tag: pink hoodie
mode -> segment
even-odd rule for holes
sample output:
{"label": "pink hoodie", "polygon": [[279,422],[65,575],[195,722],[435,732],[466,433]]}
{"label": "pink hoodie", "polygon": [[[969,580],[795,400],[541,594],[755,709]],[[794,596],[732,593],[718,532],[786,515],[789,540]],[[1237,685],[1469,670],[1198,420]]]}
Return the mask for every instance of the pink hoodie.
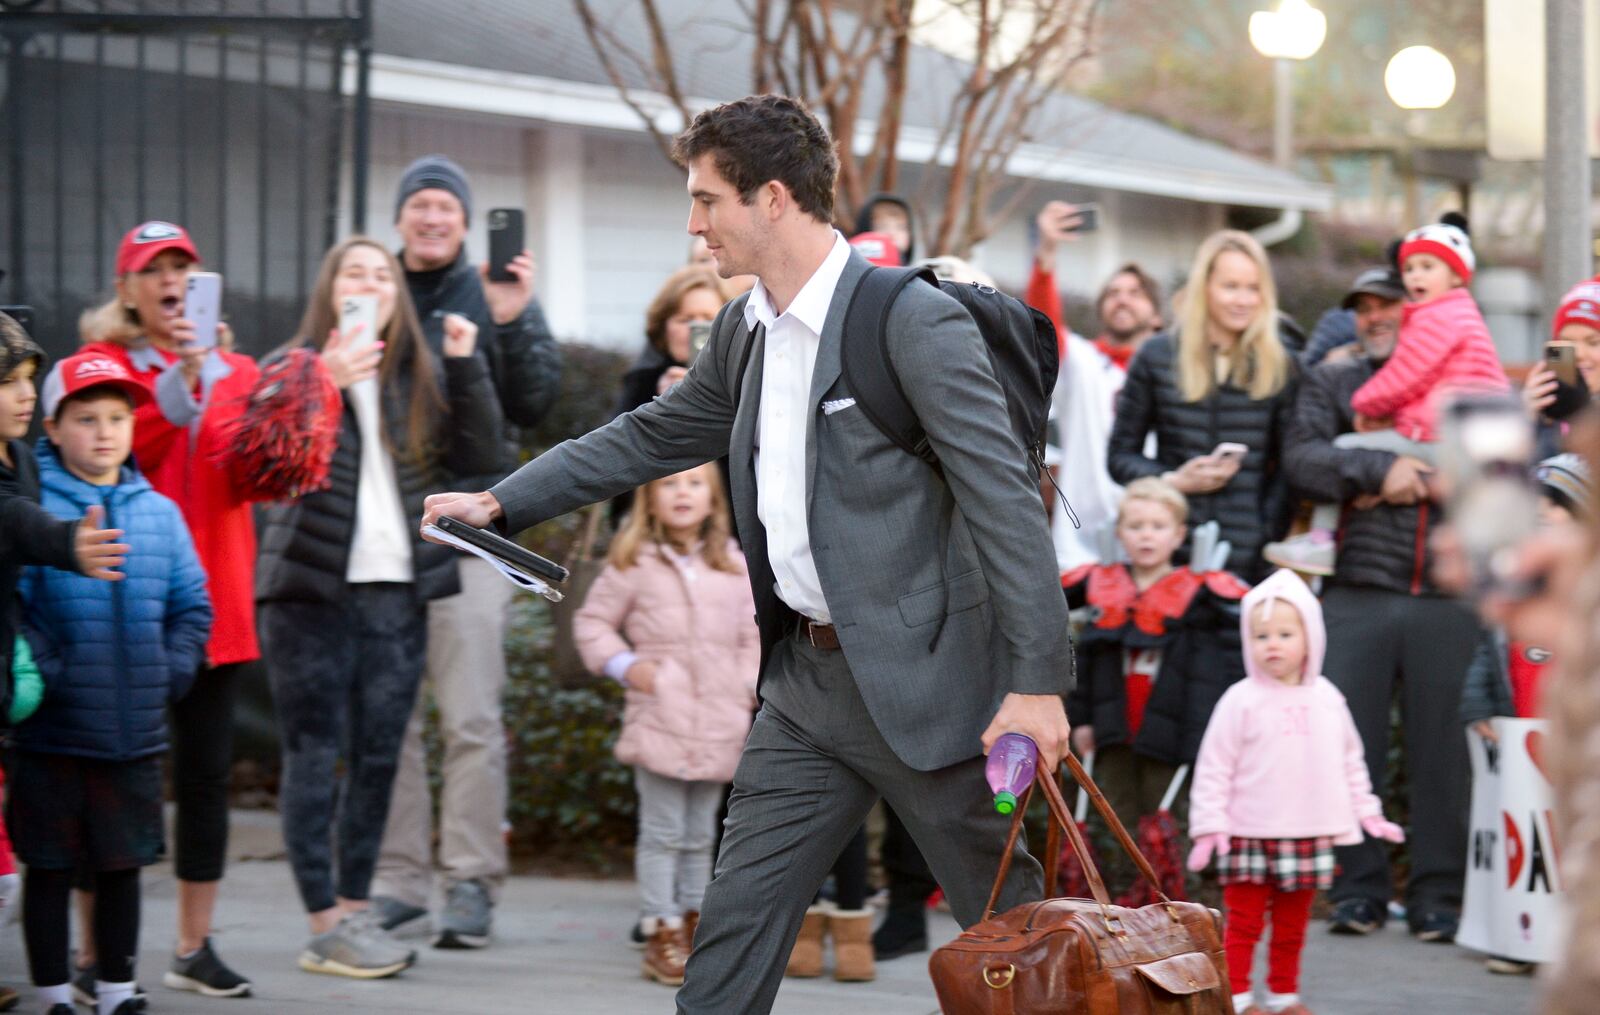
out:
{"label": "pink hoodie", "polygon": [[[1300,577],[1281,569],[1250,591],[1243,599],[1241,625],[1248,678],[1232,685],[1214,709],[1199,750],[1191,795],[1189,835],[1194,838],[1209,834],[1266,839],[1332,837],[1337,845],[1362,842],[1361,819],[1381,815],[1381,802],[1372,792],[1361,740],[1343,696],[1320,672],[1326,649],[1326,634],[1319,603]],[[1299,611],[1307,633],[1306,678],[1298,685],[1286,685],[1257,670],[1250,658],[1250,620],[1266,604],[1282,600]]]}

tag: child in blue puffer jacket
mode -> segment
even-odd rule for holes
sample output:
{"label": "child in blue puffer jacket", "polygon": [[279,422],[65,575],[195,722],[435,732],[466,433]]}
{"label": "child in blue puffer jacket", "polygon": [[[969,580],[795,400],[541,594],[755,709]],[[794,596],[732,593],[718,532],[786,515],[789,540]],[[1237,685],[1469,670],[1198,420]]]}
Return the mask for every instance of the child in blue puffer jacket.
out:
{"label": "child in blue puffer jacket", "polygon": [[58,518],[79,518],[96,507],[140,549],[126,559],[123,581],[110,583],[54,569],[30,568],[23,574],[24,631],[45,684],[40,710],[17,727],[6,819],[18,857],[26,866],[24,930],[32,976],[50,1015],[72,1015],[67,908],[75,869],[94,877],[94,934],[99,964],[97,995],[99,1015],[128,1015],[135,1010],[133,958],[138,952],[139,868],[157,860],[163,844],[161,755],[166,749],[166,706],[186,693],[201,663],[213,616],[203,572],[178,506],[154,491],[129,461],[135,407],[152,396],[119,362],[98,353],[82,353],[57,363],[40,392],[47,438],[37,446],[44,508]]}

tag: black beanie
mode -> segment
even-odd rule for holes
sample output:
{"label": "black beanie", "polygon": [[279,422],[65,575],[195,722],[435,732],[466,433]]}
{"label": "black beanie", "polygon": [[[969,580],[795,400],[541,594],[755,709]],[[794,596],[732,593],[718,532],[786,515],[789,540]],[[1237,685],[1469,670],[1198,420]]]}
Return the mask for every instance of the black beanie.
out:
{"label": "black beanie", "polygon": [[416,192],[426,189],[442,189],[454,195],[462,204],[465,216],[469,221],[471,212],[471,194],[466,174],[460,166],[448,157],[438,154],[430,154],[417,159],[406,168],[402,175],[395,205],[395,219],[398,220],[401,209],[408,198]]}

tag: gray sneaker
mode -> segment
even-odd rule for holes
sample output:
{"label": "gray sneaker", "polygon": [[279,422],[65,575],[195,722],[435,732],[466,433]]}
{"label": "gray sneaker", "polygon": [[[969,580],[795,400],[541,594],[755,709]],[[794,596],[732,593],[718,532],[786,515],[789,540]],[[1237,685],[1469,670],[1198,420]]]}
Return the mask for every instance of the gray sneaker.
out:
{"label": "gray sneaker", "polygon": [[438,920],[438,932],[433,946],[443,949],[481,948],[488,944],[490,934],[492,905],[487,888],[482,881],[473,879],[454,883],[448,889],[445,906]]}
{"label": "gray sneaker", "polygon": [[299,957],[298,964],[304,971],[362,979],[373,979],[393,976],[410,966],[415,961],[415,952],[392,939],[380,926],[373,911],[368,909],[348,914],[331,930],[313,937]]}
{"label": "gray sneaker", "polygon": [[391,896],[374,896],[370,901],[370,906],[382,930],[393,932],[429,914],[425,907],[417,906]]}

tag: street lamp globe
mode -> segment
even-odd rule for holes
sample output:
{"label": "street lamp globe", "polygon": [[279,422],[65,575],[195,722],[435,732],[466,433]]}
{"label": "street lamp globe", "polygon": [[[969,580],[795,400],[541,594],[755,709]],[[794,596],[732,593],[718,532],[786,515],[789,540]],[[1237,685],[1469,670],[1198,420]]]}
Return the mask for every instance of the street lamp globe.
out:
{"label": "street lamp globe", "polygon": [[1325,15],[1305,0],[1281,0],[1275,11],[1255,11],[1250,18],[1248,30],[1251,43],[1262,55],[1276,59],[1306,60],[1317,52],[1325,40],[1327,27]]}
{"label": "street lamp globe", "polygon": [[1402,49],[1391,58],[1385,71],[1384,82],[1388,95],[1397,106],[1411,110],[1440,108],[1447,103],[1455,91],[1456,77],[1450,60],[1442,53],[1432,47],[1419,45]]}

